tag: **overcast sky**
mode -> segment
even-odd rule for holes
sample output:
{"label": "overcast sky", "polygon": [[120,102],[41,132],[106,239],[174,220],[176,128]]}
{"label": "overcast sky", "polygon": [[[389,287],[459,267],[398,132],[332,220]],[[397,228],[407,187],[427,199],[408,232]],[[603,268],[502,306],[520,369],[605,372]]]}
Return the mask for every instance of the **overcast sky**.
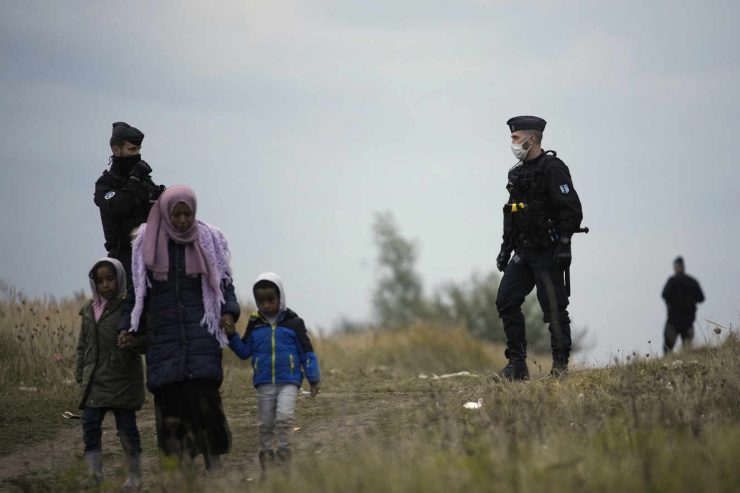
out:
{"label": "overcast sky", "polygon": [[739,321],[740,193],[735,141],[740,132],[740,35],[737,28],[740,3],[733,1],[486,1],[382,0],[372,1],[65,2],[33,0],[0,3],[0,230],[0,277],[30,295],[66,296],[87,286],[86,270],[104,251],[98,212],[92,201],[93,184],[108,163],[110,124],[123,119],[146,133],[142,154],[158,183],[191,185],[199,196],[200,218],[223,229],[230,240],[238,292],[247,297],[255,275],[269,269],[283,276],[289,304],[312,326],[330,328],[342,317],[370,318],[375,256],[371,227],[375,211],[392,210],[403,233],[420,245],[419,267],[428,288],[494,269],[501,236],[501,206],[506,200],[506,171],[513,165],[506,119],[517,114],[536,114],[548,120],[543,147],[556,150],[570,168],[592,233],[574,240],[572,316],[576,326],[587,326],[596,345],[585,357],[597,363],[620,351],[659,349],[665,310],[659,294],[677,254],[685,256],[688,271],[700,280],[707,297],[697,316],[726,324]]}

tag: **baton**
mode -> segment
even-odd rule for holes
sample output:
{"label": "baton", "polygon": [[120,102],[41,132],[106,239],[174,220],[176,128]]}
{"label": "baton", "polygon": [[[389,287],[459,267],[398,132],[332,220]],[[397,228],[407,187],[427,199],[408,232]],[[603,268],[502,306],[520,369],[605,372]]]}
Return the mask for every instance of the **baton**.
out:
{"label": "baton", "polygon": [[[567,295],[569,298],[571,295],[570,270],[570,265],[564,269],[564,281],[566,289]],[[589,227],[582,227],[584,228],[579,228],[574,231],[574,233],[581,233],[588,234],[590,230]]]}

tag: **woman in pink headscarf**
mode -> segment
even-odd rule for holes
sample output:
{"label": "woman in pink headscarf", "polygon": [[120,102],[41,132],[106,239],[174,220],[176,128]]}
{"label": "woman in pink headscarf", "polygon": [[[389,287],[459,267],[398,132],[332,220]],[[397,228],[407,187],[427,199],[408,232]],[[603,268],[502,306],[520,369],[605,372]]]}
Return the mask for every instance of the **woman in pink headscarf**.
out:
{"label": "woman in pink headscarf", "polygon": [[154,396],[158,445],[164,454],[187,460],[203,453],[207,469],[220,466],[220,455],[227,452],[230,446],[230,434],[223,411],[219,390],[223,378],[222,349],[228,343],[223,329],[233,327],[240,314],[232,283],[228,245],[222,231],[196,219],[197,203],[193,190],[181,184],[167,189],[152,207],[146,224],[141,226],[133,243],[132,266],[132,287],[123,310],[119,343],[123,346],[128,344],[131,332],[145,332],[149,341],[146,352],[147,374],[147,387]]}

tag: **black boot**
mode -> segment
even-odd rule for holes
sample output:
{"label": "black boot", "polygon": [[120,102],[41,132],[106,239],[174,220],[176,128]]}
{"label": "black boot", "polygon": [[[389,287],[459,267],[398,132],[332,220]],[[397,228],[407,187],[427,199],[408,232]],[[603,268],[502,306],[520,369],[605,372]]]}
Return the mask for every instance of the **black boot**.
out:
{"label": "black boot", "polygon": [[204,459],[206,470],[210,472],[216,472],[222,470],[222,465],[220,455],[214,454],[204,453]]}
{"label": "black boot", "polygon": [[499,372],[499,376],[506,380],[519,381],[529,380],[529,372],[525,361],[516,359],[517,360],[509,360],[509,363]]}
{"label": "black boot", "polygon": [[261,479],[264,480],[266,479],[268,475],[270,470],[274,467],[275,461],[275,452],[272,450],[261,450],[259,453],[259,459],[261,471]]}
{"label": "black boot", "polygon": [[553,362],[552,367],[550,372],[550,376],[556,378],[560,378],[564,377],[567,373],[568,369],[568,355],[559,354],[557,355],[553,355]]}

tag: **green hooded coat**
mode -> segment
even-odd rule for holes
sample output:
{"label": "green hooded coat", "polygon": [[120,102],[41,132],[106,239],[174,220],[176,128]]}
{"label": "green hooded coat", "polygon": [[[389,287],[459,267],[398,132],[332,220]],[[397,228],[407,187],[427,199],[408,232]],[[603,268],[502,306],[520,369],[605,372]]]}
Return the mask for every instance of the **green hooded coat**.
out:
{"label": "green hooded coat", "polygon": [[[117,260],[105,258],[94,265],[93,272],[101,262],[108,262],[115,266],[118,272],[119,296],[108,303],[97,322],[95,318],[92,300],[85,304],[80,311],[82,319],[77,349],[76,379],[81,388],[79,408],[89,407],[140,410],[144,401],[144,389],[143,366],[140,351],[144,350],[144,340],[137,339],[134,348],[119,349],[117,345],[118,330],[122,302],[125,291],[125,273]],[[95,287],[93,287],[94,296],[98,296]]]}

